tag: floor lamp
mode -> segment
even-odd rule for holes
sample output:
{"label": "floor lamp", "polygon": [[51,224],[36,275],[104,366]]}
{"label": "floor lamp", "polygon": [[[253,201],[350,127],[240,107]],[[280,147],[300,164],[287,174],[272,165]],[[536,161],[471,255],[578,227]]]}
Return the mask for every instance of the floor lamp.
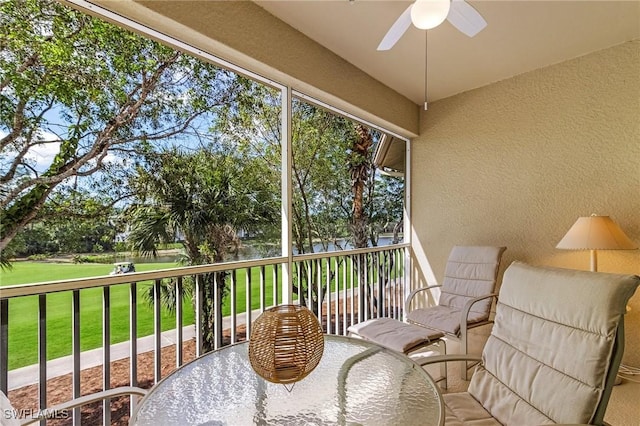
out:
{"label": "floor lamp", "polygon": [[637,249],[638,247],[621,229],[609,216],[601,216],[593,214],[587,217],[579,217],[575,223],[557,245],[556,248],[574,250],[591,250],[590,263],[591,271],[597,272],[597,250],[624,250]]}

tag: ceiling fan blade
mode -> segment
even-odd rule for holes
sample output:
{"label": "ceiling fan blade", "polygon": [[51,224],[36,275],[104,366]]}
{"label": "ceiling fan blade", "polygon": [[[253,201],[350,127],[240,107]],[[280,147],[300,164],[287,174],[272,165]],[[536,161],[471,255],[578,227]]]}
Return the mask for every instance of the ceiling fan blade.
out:
{"label": "ceiling fan blade", "polygon": [[382,40],[377,48],[378,51],[382,51],[391,49],[397,42],[407,30],[411,24],[411,9],[414,4],[410,4],[407,8],[400,16],[390,28],[387,33]]}
{"label": "ceiling fan blade", "polygon": [[487,23],[477,10],[465,1],[463,0],[452,0],[450,10],[447,19],[451,24],[467,36],[472,37],[476,35],[486,27]]}

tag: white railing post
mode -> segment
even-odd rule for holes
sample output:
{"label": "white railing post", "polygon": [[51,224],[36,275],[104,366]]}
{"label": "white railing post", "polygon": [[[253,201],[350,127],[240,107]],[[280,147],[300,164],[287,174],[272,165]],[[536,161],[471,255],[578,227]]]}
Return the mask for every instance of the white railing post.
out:
{"label": "white railing post", "polygon": [[202,307],[203,305],[204,293],[203,284],[201,279],[201,275],[197,274],[195,277],[195,314],[194,312],[195,320],[195,345],[196,357],[202,356],[203,352],[203,334],[202,330],[203,326],[203,311]]}
{"label": "white railing post", "polygon": [[154,384],[159,382],[162,377],[162,362],[161,351],[162,347],[161,342],[162,335],[161,320],[161,280],[157,279],[153,285],[153,318],[154,340]]}
{"label": "white railing post", "polygon": [[[80,360],[81,352],[80,345],[80,290],[73,290],[72,297],[72,351],[73,361],[72,384],[72,395],[73,399],[79,398],[81,395],[80,373],[81,369]],[[73,408],[73,426],[79,426],[81,423],[81,412],[80,407]]]}
{"label": "white railing post", "polygon": [[231,271],[230,298],[230,305],[231,303],[230,312],[231,317],[230,320],[231,336],[230,338],[231,344],[235,344],[237,341],[237,291],[236,292],[237,286],[237,278],[236,269]]}
{"label": "white railing post", "polygon": [[[404,300],[404,296],[409,294],[411,290],[411,286],[410,277],[412,276],[411,263],[411,242],[412,244],[411,236],[412,232],[411,211],[411,143],[408,139],[405,143],[405,191],[403,217],[403,243],[410,246],[404,248],[404,270],[402,276],[402,300]],[[403,307],[402,312],[402,319],[406,322],[406,313],[404,309],[404,303],[401,301]]]}
{"label": "white railing post", "polygon": [[[39,376],[38,380],[39,386],[39,408],[44,410],[47,406],[47,354],[47,332],[46,328],[47,316],[46,301],[47,297],[45,293],[38,296],[38,354]],[[46,421],[41,421],[40,425],[46,425]]]}
{"label": "white railing post", "polygon": [[9,303],[8,299],[0,299],[0,390],[7,395],[8,389],[8,307]]}
{"label": "white railing post", "polygon": [[282,216],[281,220],[282,226],[281,232],[282,238],[282,256],[287,258],[287,262],[283,264],[282,273],[282,300],[284,304],[288,304],[292,303],[293,297],[293,284],[292,280],[293,266],[292,239],[292,225],[293,221],[292,212],[292,182],[291,178],[292,160],[291,126],[292,116],[292,92],[291,87],[287,87],[282,93],[282,131],[281,150],[282,154],[281,171],[281,194]]}
{"label": "white railing post", "polygon": [[251,335],[252,309],[252,272],[252,268],[247,268],[245,271],[245,314],[246,340],[249,340]]}
{"label": "white railing post", "polygon": [[[138,386],[137,371],[137,283],[133,282],[129,286],[129,359],[130,369],[129,373],[130,379],[130,386]],[[136,402],[136,398],[132,396],[130,400],[130,417],[134,415]]]}
{"label": "white railing post", "polygon": [[183,361],[183,350],[182,346],[183,340],[183,309],[182,305],[183,293],[183,286],[182,277],[178,277],[175,285],[176,301],[175,311],[176,337],[176,368],[178,368],[182,365]]}
{"label": "white railing post", "polygon": [[[103,390],[106,391],[110,389],[111,373],[111,348],[110,344],[111,338],[111,306],[110,287],[103,287],[103,322],[102,326],[103,338],[103,361]],[[103,425],[111,425],[111,402],[110,398],[105,398],[103,401]]]}
{"label": "white railing post", "polygon": [[222,307],[223,303],[222,298],[222,289],[224,285],[224,278],[222,283],[218,281],[219,275],[220,274],[214,273],[214,299],[215,319],[214,342],[214,348],[215,350],[219,349],[222,345],[223,325],[223,320]]}

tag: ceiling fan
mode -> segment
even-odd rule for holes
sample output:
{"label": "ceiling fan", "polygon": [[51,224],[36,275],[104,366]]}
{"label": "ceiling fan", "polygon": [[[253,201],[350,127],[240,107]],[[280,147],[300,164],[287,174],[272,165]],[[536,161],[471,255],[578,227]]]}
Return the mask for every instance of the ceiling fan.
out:
{"label": "ceiling fan", "polygon": [[473,37],[486,27],[487,23],[477,10],[464,0],[417,0],[404,11],[391,27],[377,48],[378,52],[391,49],[407,30],[412,23],[418,28],[423,29],[429,29],[437,27],[446,19],[456,28],[469,37]]}

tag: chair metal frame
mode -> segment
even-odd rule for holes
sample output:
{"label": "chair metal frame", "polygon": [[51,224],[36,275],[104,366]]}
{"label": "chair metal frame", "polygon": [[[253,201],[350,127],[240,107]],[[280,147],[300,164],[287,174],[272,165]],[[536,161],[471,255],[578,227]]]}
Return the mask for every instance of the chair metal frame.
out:
{"label": "chair metal frame", "polygon": [[[147,390],[138,387],[128,386],[123,386],[98,392],[80,397],[48,408],[42,409],[33,417],[25,419],[21,419],[13,418],[14,422],[17,421],[22,426],[28,425],[55,417],[57,413],[83,406],[95,402],[127,395],[131,396],[131,404],[134,405],[134,396],[139,397],[143,397],[147,394]],[[0,397],[7,398],[3,393]]]}

